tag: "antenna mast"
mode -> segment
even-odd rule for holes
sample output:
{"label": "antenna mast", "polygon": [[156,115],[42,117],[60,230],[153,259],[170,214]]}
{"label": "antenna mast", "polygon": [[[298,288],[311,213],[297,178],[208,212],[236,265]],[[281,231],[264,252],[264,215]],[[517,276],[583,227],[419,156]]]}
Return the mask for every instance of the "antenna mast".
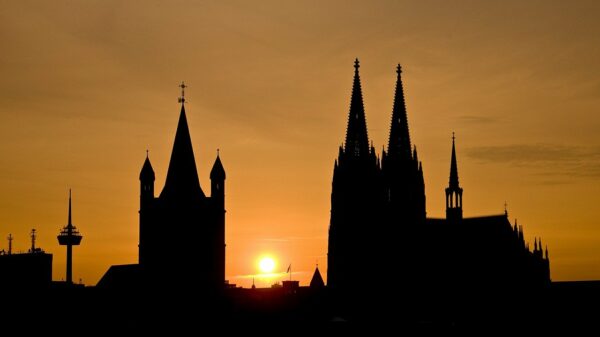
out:
{"label": "antenna mast", "polygon": [[12,234],[9,234],[7,238],[8,240],[9,247],[8,250],[8,255],[11,255],[12,253],[12,244],[13,238]]}
{"label": "antenna mast", "polygon": [[36,250],[35,246],[36,236],[36,228],[32,229],[30,234],[31,238],[31,246],[30,253],[34,253]]}

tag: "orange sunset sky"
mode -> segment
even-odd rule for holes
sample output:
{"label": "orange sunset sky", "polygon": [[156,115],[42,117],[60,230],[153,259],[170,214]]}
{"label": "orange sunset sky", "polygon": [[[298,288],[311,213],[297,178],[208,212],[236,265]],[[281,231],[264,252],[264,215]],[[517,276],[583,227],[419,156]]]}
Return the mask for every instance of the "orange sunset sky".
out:
{"label": "orange sunset sky", "polygon": [[[65,278],[65,248],[58,246],[56,235],[67,220],[68,188],[73,188],[73,220],[84,236],[81,246],[74,249],[74,279],[94,285],[112,264],[137,263],[139,188],[138,175],[149,148],[158,193],[163,186],[179,112],[177,84],[186,81],[187,114],[202,188],[210,193],[208,175],[218,147],[227,173],[226,206],[227,278],[233,283],[249,287],[261,256],[270,255],[277,261],[276,271],[284,273],[291,262],[295,279],[306,285],[317,261],[325,277],[332,171],[338,148],[344,139],[355,57],[359,58],[369,136],[379,152],[387,141],[397,66],[401,62],[411,136],[424,166],[428,217],[444,217],[444,189],[448,182],[452,131],[456,131],[459,172],[464,194],[464,216],[503,213],[506,200],[511,221],[517,218],[531,244],[538,235],[549,248],[553,280],[600,279],[600,3],[596,1],[210,1],[2,1],[0,13],[0,249],[7,249],[6,235],[13,233],[15,250],[28,250],[30,228],[38,229],[38,245],[54,255],[54,280]],[[383,279],[402,270],[397,265],[383,271],[356,265],[356,272]],[[164,228],[165,240],[177,240],[181,228]],[[266,286],[286,276],[256,279],[257,286]]]}

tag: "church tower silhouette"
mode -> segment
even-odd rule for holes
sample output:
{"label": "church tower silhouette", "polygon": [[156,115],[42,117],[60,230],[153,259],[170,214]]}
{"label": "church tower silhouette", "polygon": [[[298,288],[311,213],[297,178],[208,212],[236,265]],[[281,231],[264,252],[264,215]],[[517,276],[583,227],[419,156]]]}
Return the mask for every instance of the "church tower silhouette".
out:
{"label": "church tower silhouette", "polygon": [[449,181],[449,186],[445,189],[446,195],[446,220],[456,222],[462,220],[463,215],[462,210],[462,199],[463,189],[459,185],[458,171],[457,164],[455,145],[455,137],[453,132],[452,141],[452,146],[451,163]]}
{"label": "church tower silhouette", "polygon": [[329,232],[328,267],[327,273],[328,285],[331,289],[348,290],[363,284],[368,276],[356,272],[358,266],[364,266],[376,261],[376,252],[380,249],[377,240],[381,233],[371,230],[365,230],[373,224],[378,222],[377,215],[381,215],[381,205],[384,200],[381,185],[382,180],[379,160],[376,156],[374,148],[369,144],[359,71],[359,62],[356,58],[354,65],[354,76],[345,142],[339,149],[338,157],[334,164],[331,200],[331,216]]}
{"label": "church tower silhouette", "polygon": [[387,153],[383,150],[382,157],[382,171],[385,178],[385,183],[387,191],[388,217],[393,220],[391,226],[404,226],[424,223],[426,217],[425,202],[425,190],[422,164],[418,159],[416,146],[411,149],[411,145],[406,107],[405,103],[403,85],[401,76],[402,72],[402,67],[398,64],[397,69],[397,81],[392,114]]}
{"label": "church tower silhouette", "polygon": [[147,154],[140,175],[140,204],[139,219],[140,223],[139,264],[147,279],[160,284],[172,285],[176,283],[186,286],[202,289],[220,289],[225,285],[225,171],[218,153],[210,175],[211,183],[211,196],[207,197],[202,190],[198,176],[190,133],[186,116],[184,92],[182,92],[180,113],[165,184],[159,196],[155,198],[154,191],[155,174]]}

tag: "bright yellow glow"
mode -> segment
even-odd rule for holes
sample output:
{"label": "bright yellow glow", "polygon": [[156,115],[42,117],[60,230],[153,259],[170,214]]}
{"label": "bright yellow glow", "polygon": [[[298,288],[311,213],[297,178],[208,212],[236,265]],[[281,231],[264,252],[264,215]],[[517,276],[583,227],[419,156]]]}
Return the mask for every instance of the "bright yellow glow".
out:
{"label": "bright yellow glow", "polygon": [[275,268],[275,262],[273,258],[269,257],[263,257],[259,262],[259,268],[262,273],[272,273]]}

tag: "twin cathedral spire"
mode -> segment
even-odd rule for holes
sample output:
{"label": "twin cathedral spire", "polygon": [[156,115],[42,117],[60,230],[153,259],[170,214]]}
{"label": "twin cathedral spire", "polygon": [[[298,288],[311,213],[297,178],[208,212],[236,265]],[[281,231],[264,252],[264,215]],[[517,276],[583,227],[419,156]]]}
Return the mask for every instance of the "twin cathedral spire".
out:
{"label": "twin cathedral spire", "polygon": [[[416,146],[411,144],[401,68],[398,64],[396,83],[387,148],[378,157],[373,146],[369,142],[359,69],[358,58],[354,64],[354,75],[345,143],[340,149],[334,168],[332,185],[328,251],[328,286],[344,294],[367,284],[376,285],[368,273],[357,273],[357,266],[371,265],[374,270],[389,270],[390,266],[401,265],[408,275],[402,282],[410,289],[429,289],[426,282],[441,279],[453,284],[457,279],[448,279],[435,273],[441,270],[454,270],[457,260],[462,264],[464,280],[472,280],[471,272],[480,273],[480,255],[456,247],[476,246],[482,237],[501,243],[504,248],[493,252],[494,256],[491,260],[504,262],[493,265],[483,273],[498,275],[497,280],[527,278],[541,282],[549,282],[549,264],[547,259],[542,259],[542,247],[536,240],[535,254],[539,258],[533,259],[523,239],[522,230],[513,232],[505,229],[512,227],[506,214],[486,217],[463,218],[462,205],[463,190],[459,183],[456,149],[456,140],[453,133],[448,187],[445,189],[446,199],[446,219],[427,218],[423,166],[418,157]],[[502,255],[510,249],[510,254]]]}
{"label": "twin cathedral spire", "polygon": [[[412,213],[412,220],[424,220],[426,215],[423,170],[422,163],[418,158],[416,146],[412,146],[410,137],[402,77],[402,68],[399,63],[396,70],[397,76],[387,149],[382,152],[381,161],[375,160],[382,172],[387,190],[387,198],[399,211]],[[357,58],[354,63],[354,75],[346,135],[344,146],[339,152],[347,157],[371,159],[375,156],[374,149],[369,142],[359,69],[361,64]],[[462,190],[459,186],[454,133],[452,139],[452,151],[449,186],[446,190],[446,211],[448,219],[462,220]],[[336,163],[336,167],[342,160],[341,156]]]}

